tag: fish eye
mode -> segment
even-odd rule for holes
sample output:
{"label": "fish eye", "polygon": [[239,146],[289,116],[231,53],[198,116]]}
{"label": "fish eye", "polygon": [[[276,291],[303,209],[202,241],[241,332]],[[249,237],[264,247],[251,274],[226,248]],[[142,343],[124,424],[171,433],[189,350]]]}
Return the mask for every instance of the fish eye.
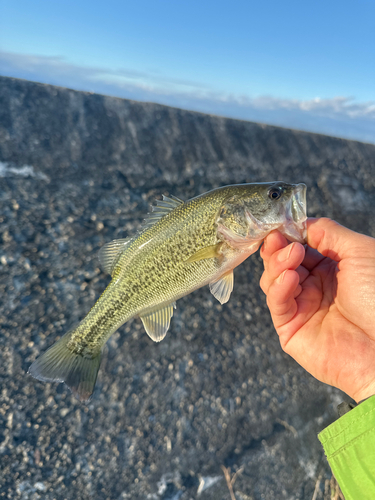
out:
{"label": "fish eye", "polygon": [[284,190],[280,187],[274,187],[269,190],[268,195],[271,200],[275,200],[279,199],[283,191]]}

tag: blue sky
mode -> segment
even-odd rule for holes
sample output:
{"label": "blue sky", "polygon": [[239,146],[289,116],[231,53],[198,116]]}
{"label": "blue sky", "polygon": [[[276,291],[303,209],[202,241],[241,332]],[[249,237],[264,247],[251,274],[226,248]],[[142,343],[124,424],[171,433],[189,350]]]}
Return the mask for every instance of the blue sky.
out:
{"label": "blue sky", "polygon": [[128,98],[158,102],[195,110],[375,142],[375,0],[348,1],[344,0],[287,1],[161,0],[103,1],[0,0],[0,74]]}

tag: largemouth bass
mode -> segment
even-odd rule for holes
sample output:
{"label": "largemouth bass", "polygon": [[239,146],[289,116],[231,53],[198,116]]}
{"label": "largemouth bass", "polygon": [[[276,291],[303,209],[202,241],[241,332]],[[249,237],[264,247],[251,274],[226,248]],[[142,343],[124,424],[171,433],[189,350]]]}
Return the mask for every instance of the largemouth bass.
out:
{"label": "largemouth bass", "polygon": [[123,324],[135,316],[140,316],[147,334],[157,343],[165,337],[178,299],[205,285],[209,285],[211,293],[222,304],[229,300],[233,287],[233,269],[257,250],[266,236],[273,230],[277,229],[292,241],[305,242],[306,198],[306,186],[302,184],[289,184],[280,182],[224,186],[184,202],[176,197],[164,197],[149,215],[140,231],[132,238],[115,240],[105,245],[98,254],[105,271],[111,274],[112,280],[85,318],[36,360],[29,368],[29,373],[38,380],[64,382],[81,402],[89,400],[93,392],[100,364],[102,348],[113,333]]}

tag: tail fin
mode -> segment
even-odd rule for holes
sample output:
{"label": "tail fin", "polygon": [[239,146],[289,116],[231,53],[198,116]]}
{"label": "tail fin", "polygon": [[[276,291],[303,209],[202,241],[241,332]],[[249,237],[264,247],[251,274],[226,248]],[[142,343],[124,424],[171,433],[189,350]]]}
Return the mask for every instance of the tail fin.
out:
{"label": "tail fin", "polygon": [[92,395],[96,381],[101,359],[101,353],[94,357],[89,357],[72,352],[67,345],[74,330],[71,330],[39,357],[36,360],[29,368],[28,373],[38,380],[47,381],[64,382],[69,388],[75,397],[83,402],[88,402]]}

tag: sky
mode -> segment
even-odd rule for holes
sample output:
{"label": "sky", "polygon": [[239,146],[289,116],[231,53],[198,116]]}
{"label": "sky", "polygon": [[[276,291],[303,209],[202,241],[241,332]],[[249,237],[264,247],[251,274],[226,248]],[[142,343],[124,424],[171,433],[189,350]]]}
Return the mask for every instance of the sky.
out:
{"label": "sky", "polygon": [[82,90],[153,102],[220,115],[278,125],[375,143],[375,0],[305,0],[256,0],[131,0],[74,0],[0,0],[0,74]]}

